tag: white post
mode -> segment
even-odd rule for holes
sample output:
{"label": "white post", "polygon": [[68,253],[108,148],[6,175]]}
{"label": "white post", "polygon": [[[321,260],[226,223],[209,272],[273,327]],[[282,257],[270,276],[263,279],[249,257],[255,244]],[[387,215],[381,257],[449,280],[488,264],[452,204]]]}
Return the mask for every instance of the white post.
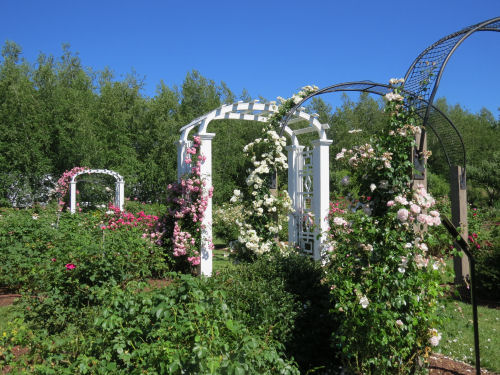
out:
{"label": "white post", "polygon": [[70,211],[73,215],[76,211],[76,181],[71,181],[70,184]]}
{"label": "white post", "polygon": [[316,261],[321,259],[321,251],[323,243],[325,240],[325,234],[328,228],[328,224],[326,220],[329,210],[329,148],[332,143],[332,140],[315,140],[311,142],[313,146],[313,207],[315,227],[315,236],[320,239],[314,242],[314,248],[313,257]]}
{"label": "white post", "polygon": [[[200,271],[201,275],[211,276],[212,272],[212,260],[213,256],[211,247],[212,239],[212,198],[208,198],[206,210],[202,221],[201,248],[200,250],[201,254]],[[206,161],[201,164],[201,177],[204,182],[205,180],[204,194],[208,194],[209,189],[212,187],[212,139],[216,136],[213,132],[199,135],[201,139],[200,153],[206,157]]]}
{"label": "white post", "polygon": [[298,175],[300,166],[300,154],[303,150],[304,146],[291,145],[286,147],[288,154],[288,192],[291,199],[294,212],[289,214],[288,231],[288,242],[289,246],[298,244],[298,220],[297,211],[299,208],[298,195],[300,179]]}
{"label": "white post", "polygon": [[120,212],[124,210],[124,181],[117,181],[115,184],[115,206],[120,208]]}
{"label": "white post", "polygon": [[190,141],[188,141],[180,140],[175,142],[175,143],[177,147],[177,177],[178,181],[180,181],[181,176],[188,172],[188,167],[186,163],[185,164],[186,155],[186,151],[188,147],[190,147],[192,142]]}

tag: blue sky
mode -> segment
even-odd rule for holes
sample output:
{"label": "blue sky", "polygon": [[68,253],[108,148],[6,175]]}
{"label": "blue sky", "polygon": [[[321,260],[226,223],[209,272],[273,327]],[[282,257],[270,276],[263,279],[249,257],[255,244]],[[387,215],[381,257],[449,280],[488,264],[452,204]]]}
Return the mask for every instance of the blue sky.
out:
{"label": "blue sky", "polygon": [[[119,79],[134,69],[140,76],[145,76],[144,95],[153,96],[161,79],[169,86],[181,85],[187,73],[194,69],[215,82],[224,81],[238,96],[244,88],[254,97],[261,95],[272,101],[278,96],[289,97],[303,85],[314,84],[321,87],[343,82],[367,79],[385,83],[392,77],[402,77],[411,63],[424,48],[443,37],[466,26],[500,15],[500,0],[459,0],[385,1],[381,0],[335,1],[256,0],[251,2],[231,1],[149,1],[107,0],[68,1],[2,0],[0,16],[0,43],[10,40],[20,45],[27,60],[33,63],[40,52],[60,56],[62,43],[70,43],[72,51],[78,52],[84,65],[99,71],[108,65]],[[459,103],[473,113],[486,106],[498,119],[500,103],[500,33],[484,32],[475,34],[460,47],[449,62],[437,96],[446,96],[450,104]]]}

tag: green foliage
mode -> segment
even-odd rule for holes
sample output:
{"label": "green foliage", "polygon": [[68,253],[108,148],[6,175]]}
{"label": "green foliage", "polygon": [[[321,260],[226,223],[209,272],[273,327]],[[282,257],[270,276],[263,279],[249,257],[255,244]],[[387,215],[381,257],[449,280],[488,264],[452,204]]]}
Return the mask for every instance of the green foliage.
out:
{"label": "green foliage", "polygon": [[[283,285],[285,291],[293,296],[296,304],[294,313],[293,332],[281,335],[281,341],[285,343],[287,353],[296,360],[302,373],[315,370],[334,371],[338,368],[339,361],[337,349],[332,346],[331,335],[337,327],[337,323],[330,311],[331,307],[335,303],[332,299],[328,285],[324,283],[324,270],[320,264],[301,254],[291,252],[286,256],[277,256],[270,259],[261,259],[245,269],[245,273],[257,274],[265,280],[267,285],[273,280],[279,280]],[[276,301],[280,304],[284,303]]]}
{"label": "green foliage", "polygon": [[226,244],[232,241],[237,239],[239,234],[239,228],[237,224],[236,225],[236,220],[243,221],[242,207],[239,205],[232,205],[224,204],[217,207],[213,210],[213,225],[212,227],[214,236],[218,238],[223,239]]}
{"label": "green foliage", "polygon": [[498,222],[498,217],[493,216],[488,217],[488,211],[475,208],[471,208],[468,213],[469,235],[468,239],[470,247],[476,263],[476,289],[478,296],[486,302],[491,302],[496,303],[500,302],[500,291],[498,287],[500,284],[500,226]]}
{"label": "green foliage", "polygon": [[450,188],[449,181],[443,177],[439,175],[433,173],[427,170],[427,177],[428,189],[431,194],[436,198],[448,196],[450,192]]}
{"label": "green foliage", "polygon": [[141,238],[146,228],[139,226],[121,227],[115,230],[101,229],[109,221],[109,216],[99,211],[86,214],[72,215],[68,213],[59,214],[52,211],[35,212],[26,210],[12,211],[0,218],[0,284],[12,288],[18,288],[22,286],[27,317],[32,324],[46,328],[50,333],[62,330],[68,322],[77,322],[81,316],[80,309],[95,304],[96,295],[101,288],[122,284],[135,279],[142,279],[163,274],[165,270],[164,258],[160,249],[147,239]]}
{"label": "green foliage", "polygon": [[[95,304],[89,308],[81,307],[79,325],[67,324],[61,334],[48,336],[41,330],[37,329],[30,335],[24,335],[26,341],[29,337],[32,358],[43,358],[42,362],[35,363],[34,367],[38,373],[49,373],[55,371],[60,374],[88,373],[123,374],[140,374],[144,372],[162,374],[200,373],[213,374],[299,374],[294,364],[285,358],[283,345],[272,337],[272,327],[267,326],[265,321],[249,328],[242,319],[244,305],[231,303],[223,283],[227,283],[227,279],[208,279],[182,275],[171,274],[163,287],[153,287],[145,283],[130,282],[124,287],[118,285],[99,288],[95,295]],[[284,301],[281,297],[274,300],[271,296],[274,290],[268,289],[268,297],[262,297],[267,302],[271,302],[275,310],[287,308],[278,304]],[[276,324],[280,324],[281,315],[277,316],[271,314],[266,317]],[[260,293],[266,285],[261,284]],[[253,298],[262,298],[257,293]]]}
{"label": "green foliage", "polygon": [[490,207],[498,203],[500,199],[500,151],[496,151],[487,158],[468,168],[468,176],[472,183],[483,190],[487,196],[487,203]]}
{"label": "green foliage", "polygon": [[[458,302],[451,299],[445,299],[440,301],[437,313],[443,321],[442,328],[442,337],[441,344],[436,350],[440,353],[451,358],[471,364],[475,364],[472,305],[462,302]],[[481,369],[485,368],[496,373],[500,372],[500,358],[498,355],[498,349],[500,346],[500,335],[497,334],[500,330],[500,310],[496,308],[489,308],[486,306],[478,306],[478,322],[480,342],[480,353]]]}

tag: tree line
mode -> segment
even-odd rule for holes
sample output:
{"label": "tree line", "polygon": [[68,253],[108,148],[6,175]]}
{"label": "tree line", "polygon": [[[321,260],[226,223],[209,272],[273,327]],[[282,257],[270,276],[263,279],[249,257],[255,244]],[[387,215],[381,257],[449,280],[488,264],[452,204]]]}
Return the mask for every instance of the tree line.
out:
{"label": "tree line", "polygon": [[[160,82],[153,97],[144,96],[141,92],[144,81],[135,71],[118,80],[110,68],[98,71],[83,66],[79,56],[65,44],[59,58],[40,53],[35,62],[29,62],[22,58],[22,48],[13,42],[6,42],[1,50],[0,73],[0,205],[11,206],[13,193],[29,194],[32,200],[42,199],[47,187],[65,171],[77,166],[114,170],[124,176],[126,183],[126,196],[144,201],[163,202],[166,195],[166,185],[176,179],[176,145],[180,128],[195,118],[224,104],[240,100],[253,100],[245,90],[238,96],[223,82],[218,83],[204,77],[197,71],[188,72],[181,86],[168,87],[164,82]],[[461,133],[466,147],[471,184],[476,190],[477,199],[486,199],[491,203],[498,199],[498,174],[497,169],[500,153],[492,158],[492,150],[497,150],[500,131],[500,120],[485,108],[475,115],[458,105],[451,106],[442,98],[435,103],[454,123]],[[370,135],[382,128],[385,118],[382,99],[362,94],[356,100],[344,94],[341,106],[335,108],[320,98],[314,98],[306,110],[318,113],[321,122],[330,124],[327,137],[333,140],[331,151],[332,188],[336,187],[340,173],[334,162],[335,153],[369,139]],[[228,201],[234,189],[245,183],[245,174],[242,147],[258,136],[260,125],[241,121],[221,120],[211,124],[210,132],[216,133],[213,146],[213,179],[216,203]],[[430,169],[439,180],[447,181],[448,168],[439,145],[431,136],[428,144],[434,155],[430,163]],[[312,139],[311,135],[303,135],[300,140],[303,145]],[[359,128],[362,132],[351,133]]]}

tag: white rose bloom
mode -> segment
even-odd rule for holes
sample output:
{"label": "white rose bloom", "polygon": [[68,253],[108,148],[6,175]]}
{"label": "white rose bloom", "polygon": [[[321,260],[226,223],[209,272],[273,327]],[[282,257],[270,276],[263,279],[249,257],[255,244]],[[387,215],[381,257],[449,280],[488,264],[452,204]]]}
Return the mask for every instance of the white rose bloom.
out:
{"label": "white rose bloom", "polygon": [[340,217],[335,217],[333,221],[334,223],[335,224],[341,226],[341,225],[345,225],[347,224],[346,220]]}
{"label": "white rose bloom", "polygon": [[367,297],[363,295],[360,299],[359,302],[363,308],[367,308],[368,304],[369,306],[369,301]]}
{"label": "white rose bloom", "polygon": [[431,336],[429,339],[429,341],[430,345],[434,347],[438,346],[441,339],[442,338],[441,333],[440,333],[435,329],[430,329],[429,332]]}
{"label": "white rose bloom", "polygon": [[370,189],[372,193],[376,188],[376,185],[372,183],[371,185],[370,183]]}

